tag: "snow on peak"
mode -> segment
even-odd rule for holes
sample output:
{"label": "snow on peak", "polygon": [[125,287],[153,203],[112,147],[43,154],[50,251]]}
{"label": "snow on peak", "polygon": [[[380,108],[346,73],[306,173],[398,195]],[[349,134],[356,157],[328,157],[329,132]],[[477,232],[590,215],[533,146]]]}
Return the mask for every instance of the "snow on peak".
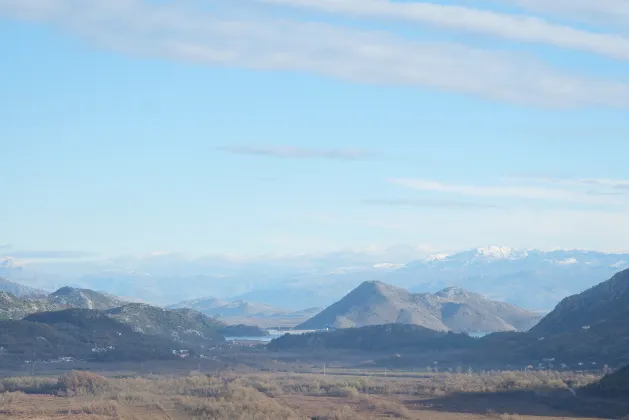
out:
{"label": "snow on peak", "polygon": [[522,251],[506,247],[491,246],[486,248],[478,248],[476,251],[476,256],[479,257],[492,260],[496,260],[513,259],[525,257],[528,255],[527,251]]}
{"label": "snow on peak", "polygon": [[427,261],[442,261],[446,260],[449,256],[449,254],[441,253],[443,254],[436,254],[430,255],[424,259]]}
{"label": "snow on peak", "polygon": [[560,260],[555,260],[555,263],[561,265],[568,265],[577,264],[578,262],[576,258],[566,258],[568,259]]}

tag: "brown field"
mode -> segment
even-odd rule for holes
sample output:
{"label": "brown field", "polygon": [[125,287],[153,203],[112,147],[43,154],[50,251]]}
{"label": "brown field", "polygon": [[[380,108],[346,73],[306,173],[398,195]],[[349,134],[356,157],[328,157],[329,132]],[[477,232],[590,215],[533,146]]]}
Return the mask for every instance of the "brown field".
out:
{"label": "brown field", "polygon": [[425,373],[374,376],[358,371],[345,371],[325,375],[318,373],[282,373],[238,371],[204,374],[196,372],[135,376],[110,372],[103,376],[85,371],[75,371],[56,377],[4,377],[0,383],[0,419],[80,419],[177,420],[182,419],[247,420],[317,419],[418,419],[453,420],[500,419],[509,420],[550,418],[575,419],[602,418],[608,404],[573,396],[568,390],[568,383],[576,387],[595,381],[596,375],[552,372],[500,372],[479,374]]}

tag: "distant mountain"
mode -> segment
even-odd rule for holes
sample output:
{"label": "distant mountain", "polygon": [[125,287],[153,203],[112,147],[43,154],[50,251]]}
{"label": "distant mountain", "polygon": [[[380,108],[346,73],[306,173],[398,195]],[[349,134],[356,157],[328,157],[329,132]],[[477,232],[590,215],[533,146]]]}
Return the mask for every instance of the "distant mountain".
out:
{"label": "distant mountain", "polygon": [[436,292],[450,286],[454,286],[486,296],[491,299],[538,311],[548,312],[563,298],[582,291],[610,277],[618,271],[629,267],[629,254],[610,254],[593,251],[569,250],[544,251],[538,250],[521,250],[504,247],[491,246],[452,254],[439,254],[401,264],[388,264],[384,260],[381,264],[367,265],[317,272],[296,273],[289,278],[272,285],[253,288],[248,292],[239,294],[234,298],[264,303],[269,305],[296,308],[311,306],[328,306],[366,280],[374,280],[405,288],[416,293]]}
{"label": "distant mountain", "polygon": [[294,326],[304,321],[320,311],[318,308],[311,308],[299,311],[292,312],[288,310],[242,300],[237,300],[232,302],[228,302],[220,299],[209,297],[210,298],[195,299],[168,306],[168,309],[187,308],[196,310],[206,315],[216,317],[224,321],[229,324],[237,324],[241,323],[251,325],[258,325],[263,327],[274,326]]}
{"label": "distant mountain", "polygon": [[[566,298],[559,303],[554,310],[541,320],[539,324],[532,329],[533,334],[552,334],[587,331],[594,329],[613,327],[618,323],[626,324],[629,319],[629,269],[616,274],[610,279],[579,294]],[[626,329],[629,334],[629,324]]]}
{"label": "distant mountain", "polygon": [[406,264],[403,268],[394,271],[382,278],[387,282],[408,287],[415,292],[435,291],[452,285],[476,292],[497,300],[504,301],[526,308],[538,310],[550,310],[564,297],[577,293],[611,277],[615,273],[624,268],[629,268],[629,254],[610,254],[592,251],[568,250],[545,251],[535,250],[520,250],[496,246],[447,255],[437,255]]}
{"label": "distant mountain", "polygon": [[284,257],[269,256],[251,259],[208,257],[193,259],[175,255],[155,255],[142,258],[128,257],[105,261],[56,264],[36,262],[23,266],[3,267],[0,260],[0,277],[43,288],[66,284],[94,290],[103,290],[114,295],[135,297],[149,303],[162,305],[208,295],[231,301],[242,300],[295,311],[308,307],[327,307],[367,280],[375,280],[405,288],[416,293],[436,292],[450,286],[454,286],[528,309],[549,312],[561,299],[587,289],[629,266],[629,254],[615,254],[578,250],[563,250],[547,251],[492,246],[450,254],[439,254],[420,258],[416,249],[358,253],[354,252]]}
{"label": "distant mountain", "polygon": [[211,297],[206,297],[204,298],[200,298],[183,301],[176,304],[166,306],[166,308],[171,309],[178,309],[185,308],[194,309],[201,312],[206,313],[212,312],[218,308],[222,307],[229,304],[229,301],[217,298]]}
{"label": "distant mountain", "polygon": [[39,297],[46,296],[47,292],[37,289],[25,286],[8,280],[0,276],[0,292],[7,292],[17,297]]}
{"label": "distant mountain", "polygon": [[539,320],[540,316],[536,314],[505,303],[492,301],[480,295],[457,288],[447,288],[435,294],[414,294],[404,289],[374,281],[369,281],[362,284],[343,298],[312,318],[297,327],[301,329],[322,329],[327,327],[344,328],[395,323],[419,325],[437,331],[471,332],[476,331],[486,332],[527,330]]}

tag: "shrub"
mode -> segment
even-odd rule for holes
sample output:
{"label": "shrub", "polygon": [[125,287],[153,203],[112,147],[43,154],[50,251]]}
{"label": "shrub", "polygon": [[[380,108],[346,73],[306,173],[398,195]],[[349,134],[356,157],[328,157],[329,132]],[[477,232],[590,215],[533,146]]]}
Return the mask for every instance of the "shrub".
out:
{"label": "shrub", "polygon": [[104,377],[90,372],[76,371],[60,376],[58,380],[58,389],[59,393],[68,396],[93,395],[101,395],[111,390],[111,387],[108,380]]}

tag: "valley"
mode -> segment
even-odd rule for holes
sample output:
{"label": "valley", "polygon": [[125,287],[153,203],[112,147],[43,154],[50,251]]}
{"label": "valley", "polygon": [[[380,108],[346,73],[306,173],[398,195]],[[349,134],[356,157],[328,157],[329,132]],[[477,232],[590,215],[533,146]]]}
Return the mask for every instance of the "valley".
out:
{"label": "valley", "polygon": [[[275,310],[240,302],[208,302],[207,298],[166,308],[130,302],[104,293],[66,287],[46,296],[18,297],[2,291],[4,320],[0,320],[0,367],[4,390],[0,417],[23,419],[62,418],[70,412],[73,418],[149,419],[151,415],[174,419],[199,417],[230,419],[233,414],[254,407],[259,419],[292,418],[356,419],[405,418],[468,419],[561,417],[608,418],[629,412],[624,397],[629,349],[626,313],[629,296],[629,269],[579,294],[566,298],[541,320],[538,314],[452,286],[433,294],[415,294],[401,288],[375,281],[364,282],[341,299],[297,326],[268,330],[256,325],[229,325],[223,321],[244,308],[252,309],[244,319],[279,315]],[[71,375],[72,392],[59,388],[65,375]],[[176,382],[184,391],[165,391]],[[214,317],[187,305],[214,312]],[[197,391],[185,391],[189,385]]]}

